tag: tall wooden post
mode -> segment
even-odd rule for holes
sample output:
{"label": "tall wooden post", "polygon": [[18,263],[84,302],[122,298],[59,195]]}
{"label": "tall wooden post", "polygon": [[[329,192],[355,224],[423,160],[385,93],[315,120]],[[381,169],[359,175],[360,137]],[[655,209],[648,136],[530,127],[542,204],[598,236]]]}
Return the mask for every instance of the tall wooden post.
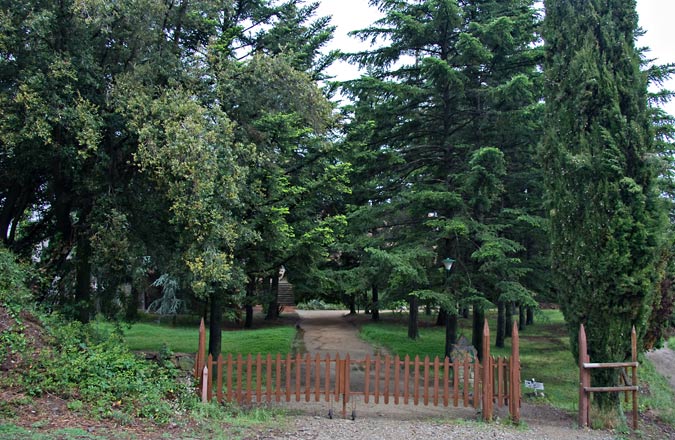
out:
{"label": "tall wooden post", "polygon": [[482,359],[483,367],[482,371],[483,375],[482,379],[483,383],[482,389],[483,393],[483,419],[486,421],[492,421],[492,406],[493,394],[492,369],[490,353],[490,333],[487,319],[484,320],[482,347]]}
{"label": "tall wooden post", "polygon": [[206,365],[203,369],[203,373],[201,383],[201,397],[202,403],[208,403],[208,383],[209,371]]}
{"label": "tall wooden post", "polygon": [[587,427],[589,424],[589,398],[585,388],[590,386],[590,380],[589,373],[584,366],[584,363],[588,361],[586,332],[583,324],[581,323],[578,338],[579,362],[579,373],[580,377],[579,382],[579,427]]}
{"label": "tall wooden post", "polygon": [[[635,388],[632,392],[633,416],[633,430],[638,430],[638,393]],[[636,330],[633,325],[631,333],[631,344],[632,362],[637,363],[637,341]],[[637,373],[637,364],[634,364],[632,368],[632,386],[639,386],[638,382]]]}
{"label": "tall wooden post", "polygon": [[204,319],[202,317],[199,330],[199,339],[198,348],[195,359],[195,367],[194,376],[197,383],[197,391],[199,394],[202,390],[202,375],[205,364],[206,340]]}
{"label": "tall wooden post", "polygon": [[519,340],[518,323],[514,321],[512,331],[512,342],[511,363],[510,378],[509,385],[510,387],[509,404],[510,413],[513,423],[519,423],[520,419],[521,382],[519,350]]}

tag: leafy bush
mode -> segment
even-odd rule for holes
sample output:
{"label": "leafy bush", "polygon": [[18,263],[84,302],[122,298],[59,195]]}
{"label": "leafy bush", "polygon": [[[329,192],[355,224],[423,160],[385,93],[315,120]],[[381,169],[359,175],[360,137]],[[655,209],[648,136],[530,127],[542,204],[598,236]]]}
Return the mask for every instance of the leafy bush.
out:
{"label": "leafy bush", "polygon": [[13,355],[22,354],[27,346],[24,324],[20,312],[31,302],[31,292],[27,285],[29,277],[29,269],[15,260],[15,256],[7,249],[0,247],[0,348],[0,364]]}
{"label": "leafy bush", "polygon": [[312,299],[308,301],[298,304],[295,308],[302,310],[343,310],[344,306],[339,304],[335,304],[327,303],[322,300],[318,299]]}
{"label": "leafy bush", "polygon": [[175,412],[180,409],[184,401],[193,395],[188,385],[180,385],[177,380],[177,372],[169,361],[161,365],[139,359],[125,346],[118,332],[106,333],[78,323],[55,322],[51,327],[52,336],[59,342],[59,349],[44,350],[37,363],[22,378],[26,391],[33,395],[52,393],[64,398],[82,402],[81,407],[96,415],[106,418],[115,418],[123,421],[131,417],[147,418],[159,423],[165,423],[173,419]]}
{"label": "leafy bush", "polygon": [[17,314],[19,308],[28,304],[31,298],[31,292],[27,285],[30,273],[28,268],[17,261],[14,255],[7,249],[0,247],[0,305],[6,307]]}

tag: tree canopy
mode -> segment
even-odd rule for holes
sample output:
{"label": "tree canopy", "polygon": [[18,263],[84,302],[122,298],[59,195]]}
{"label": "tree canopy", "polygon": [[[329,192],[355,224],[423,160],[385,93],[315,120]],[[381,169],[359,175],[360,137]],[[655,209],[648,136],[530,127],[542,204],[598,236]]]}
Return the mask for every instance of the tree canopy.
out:
{"label": "tree canopy", "polygon": [[[372,44],[362,52],[344,54],[324,49],[334,30],[329,17],[317,17],[318,3],[300,0],[119,0],[0,0],[0,230],[4,247],[35,268],[33,300],[85,323],[96,314],[132,319],[143,293],[154,288],[152,309],[176,314],[181,308],[210,318],[210,352],[218,354],[221,321],[245,311],[244,325],[250,326],[254,304],[264,304],[273,319],[279,270],[284,267],[300,298],[328,297],[352,304],[362,297],[377,320],[382,304],[407,300],[411,310],[409,336],[417,338],[416,313],[420,305],[439,309],[438,323],[447,325],[449,347],[456,337],[457,316],[473,308],[473,344],[479,348],[485,310],[497,308],[497,346],[504,343],[514,308],[532,311],[539,301],[561,303],[574,342],[579,323],[587,323],[593,359],[608,360],[625,356],[630,325],[635,324],[648,346],[656,343],[672,310],[673,118],[655,107],[673,95],[667,91],[648,92],[647,83],[658,84],[674,70],[647,61],[634,43],[638,32],[634,1],[545,2],[544,12],[534,0],[373,0],[383,17],[351,35]],[[360,78],[337,84],[325,75],[326,67],[340,57],[363,69]],[[330,100],[337,88],[347,98],[342,106]],[[448,273],[441,264],[448,256],[456,261]]]}

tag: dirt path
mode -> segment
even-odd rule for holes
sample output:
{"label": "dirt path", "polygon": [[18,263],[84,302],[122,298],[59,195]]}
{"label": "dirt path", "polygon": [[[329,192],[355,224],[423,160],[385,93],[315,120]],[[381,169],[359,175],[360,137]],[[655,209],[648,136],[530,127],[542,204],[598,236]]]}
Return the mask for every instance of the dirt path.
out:
{"label": "dirt path", "polygon": [[[312,311],[296,310],[300,319],[297,324],[300,328],[299,338],[302,338],[302,342],[296,341],[296,349],[314,355],[318,353],[322,356],[329,354],[332,358],[336,353],[343,357],[348,354],[352,360],[362,360],[368,355],[384,355],[388,354],[384,349],[376,348],[359,338],[359,331],[358,324],[364,322],[365,315],[349,316],[346,311]],[[362,396],[353,396],[349,405],[348,414],[353,408],[360,418],[375,418],[384,417],[397,420],[414,420],[443,417],[448,417],[449,409],[442,406],[432,406],[414,405],[411,398],[409,405],[385,405],[381,400],[379,404],[374,404],[374,398],[371,394],[369,403],[365,403]],[[353,365],[350,375],[350,390],[357,392],[363,392],[365,385],[365,372],[358,365]],[[306,413],[318,416],[326,415],[331,406],[330,402],[321,402],[308,405],[300,403],[294,406]],[[451,410],[454,418],[476,418],[476,412],[472,409],[459,408]],[[342,409],[341,403],[335,410],[336,412]]]}
{"label": "dirt path", "polygon": [[303,338],[305,351],[311,354],[334,355],[338,353],[342,356],[349,354],[351,358],[361,359],[367,355],[386,354],[380,350],[376,350],[369,344],[361,340],[358,336],[358,329],[355,316],[346,316],[346,311],[311,311],[297,310],[296,312],[300,318],[298,324],[304,333]]}
{"label": "dirt path", "polygon": [[675,391],[675,351],[667,348],[660,349],[648,352],[644,355],[654,364],[655,369],[667,379],[668,379],[671,386]]}

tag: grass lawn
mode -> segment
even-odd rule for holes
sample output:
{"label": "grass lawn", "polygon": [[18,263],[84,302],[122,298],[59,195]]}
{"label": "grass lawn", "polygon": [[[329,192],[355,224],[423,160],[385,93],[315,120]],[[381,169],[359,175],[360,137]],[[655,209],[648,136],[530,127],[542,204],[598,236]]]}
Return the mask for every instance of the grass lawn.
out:
{"label": "grass lawn", "polygon": [[[535,325],[526,327],[520,334],[521,379],[532,379],[545,384],[545,399],[549,404],[567,411],[573,412],[577,410],[578,400],[578,386],[579,369],[569,349],[569,341],[562,313],[557,310],[542,310],[535,318]],[[414,356],[418,354],[422,358],[427,355],[432,359],[436,356],[442,357],[445,338],[445,329],[441,327],[421,326],[419,340],[413,341],[407,338],[406,316],[400,316],[398,322],[385,322],[364,324],[361,329],[361,338],[377,346],[383,346],[393,354]],[[672,391],[663,377],[657,374],[649,361],[643,359],[638,372],[641,383],[648,383],[649,395],[641,395],[639,401],[641,410],[649,408],[656,409],[661,419],[670,424],[675,424],[675,399]],[[498,349],[494,348],[496,319],[494,314],[488,314],[491,339],[491,353],[495,356],[510,356],[511,344],[510,338],[506,339],[504,348]],[[471,319],[459,319],[459,332],[471,340]],[[422,322],[426,322],[428,318],[420,316]]]}
{"label": "grass lawn", "polygon": [[[196,353],[198,345],[198,327],[172,327],[164,325],[140,323],[122,327],[125,340],[131,350],[140,351],[160,351],[165,344],[173,352]],[[290,352],[293,340],[296,332],[292,326],[280,326],[268,328],[249,330],[223,331],[222,336],[222,350],[224,354],[231,353],[254,354],[271,352],[285,354]],[[114,330],[114,324],[99,322],[95,324],[104,330],[110,331]]]}

